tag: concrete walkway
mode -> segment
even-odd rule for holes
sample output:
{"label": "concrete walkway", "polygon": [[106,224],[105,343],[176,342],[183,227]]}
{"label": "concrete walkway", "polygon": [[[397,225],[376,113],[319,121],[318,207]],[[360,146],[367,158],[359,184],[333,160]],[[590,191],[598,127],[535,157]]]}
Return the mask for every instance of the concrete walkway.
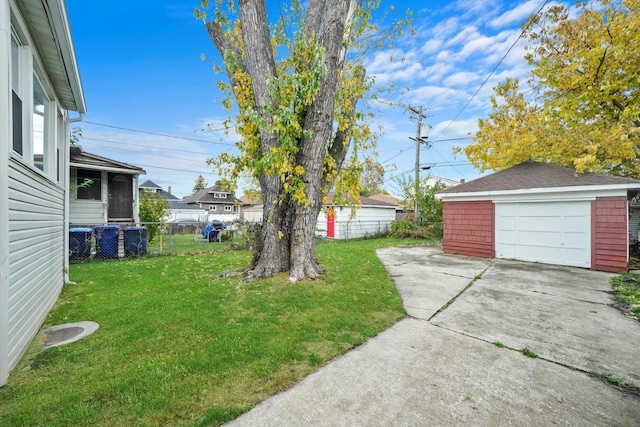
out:
{"label": "concrete walkway", "polygon": [[[436,247],[385,248],[377,252],[400,291],[408,316],[376,337],[325,366],[292,388],[269,399],[229,424],[237,426],[294,426],[481,425],[606,425],[632,426],[640,423],[640,396],[594,378],[588,372],[619,378],[640,388],[640,321],[623,316],[616,308],[608,281],[611,275],[587,270],[501,260],[491,260],[445,255]],[[537,358],[526,357],[519,350],[527,348],[541,356]]]}

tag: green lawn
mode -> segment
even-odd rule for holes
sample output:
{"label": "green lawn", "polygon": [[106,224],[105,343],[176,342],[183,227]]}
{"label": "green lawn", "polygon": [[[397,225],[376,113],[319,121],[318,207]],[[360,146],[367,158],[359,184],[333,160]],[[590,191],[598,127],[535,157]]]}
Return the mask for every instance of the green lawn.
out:
{"label": "green lawn", "polygon": [[0,425],[35,426],[101,425],[106,426],[155,425],[216,425],[234,418],[269,396],[290,386],[330,360],[396,322],[404,313],[398,293],[374,251],[378,247],[420,242],[394,239],[373,239],[353,241],[320,241],[316,252],[326,271],[320,280],[290,284],[284,275],[247,284],[238,276],[219,277],[219,273],[245,266],[251,256],[245,251],[231,251],[226,244],[205,244],[212,252],[166,257],[151,257],[119,261],[106,261],[71,265],[70,276],[78,284],[66,287],[44,326],[84,320],[97,321],[101,326],[93,335],[70,345],[39,351],[35,340],[0,392]]}
{"label": "green lawn", "polygon": [[165,234],[160,234],[155,238],[153,242],[148,245],[148,251],[150,255],[168,255],[183,254],[187,253],[191,254],[217,252],[224,248],[230,247],[228,242],[203,242],[198,240],[203,238],[200,233],[188,233],[186,234],[175,234],[171,235]]}
{"label": "green lawn", "polygon": [[612,287],[616,290],[619,298],[629,305],[628,311],[640,321],[640,275],[628,273],[623,275],[613,277],[611,280]]}

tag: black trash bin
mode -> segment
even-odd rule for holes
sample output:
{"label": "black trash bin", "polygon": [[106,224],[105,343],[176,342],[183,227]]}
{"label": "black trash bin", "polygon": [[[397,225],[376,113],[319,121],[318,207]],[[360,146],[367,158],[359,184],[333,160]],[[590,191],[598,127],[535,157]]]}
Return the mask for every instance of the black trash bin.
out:
{"label": "black trash bin", "polygon": [[118,258],[118,241],[120,226],[116,225],[101,225],[94,227],[97,249],[97,257],[106,258]]}
{"label": "black trash bin", "polygon": [[124,239],[124,246],[125,256],[138,256],[147,254],[147,228],[143,226],[130,226],[123,229]]}
{"label": "black trash bin", "polygon": [[92,228],[85,228],[77,227],[69,229],[69,243],[70,259],[85,259],[90,257]]}

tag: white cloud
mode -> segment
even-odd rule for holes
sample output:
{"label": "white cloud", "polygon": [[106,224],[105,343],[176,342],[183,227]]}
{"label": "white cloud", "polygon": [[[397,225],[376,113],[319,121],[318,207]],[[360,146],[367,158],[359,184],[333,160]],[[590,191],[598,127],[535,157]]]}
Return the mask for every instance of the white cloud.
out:
{"label": "white cloud", "polygon": [[448,86],[468,86],[475,83],[479,78],[479,77],[476,73],[467,71],[462,71],[453,74],[449,76],[444,80],[444,84]]}
{"label": "white cloud", "polygon": [[502,28],[514,24],[522,25],[528,17],[539,9],[540,5],[540,0],[529,0],[519,5],[513,9],[508,10],[488,23],[491,28]]}
{"label": "white cloud", "polygon": [[429,54],[435,53],[439,50],[443,43],[442,40],[438,39],[428,39],[423,45],[420,50],[422,53]]}

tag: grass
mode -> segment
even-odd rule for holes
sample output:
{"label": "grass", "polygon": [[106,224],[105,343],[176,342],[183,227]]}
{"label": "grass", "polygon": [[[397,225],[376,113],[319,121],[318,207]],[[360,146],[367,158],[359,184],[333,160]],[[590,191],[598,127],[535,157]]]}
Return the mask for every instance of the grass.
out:
{"label": "grass", "polygon": [[526,347],[522,349],[519,352],[526,356],[532,358],[538,358],[538,355],[533,351]]}
{"label": "grass", "polygon": [[203,244],[218,249],[212,252],[168,257],[151,257],[118,261],[106,261],[72,265],[70,275],[77,285],[67,286],[43,326],[85,320],[97,321],[101,326],[94,334],[74,344],[40,351],[35,340],[0,391],[0,425],[51,426],[86,425],[108,426],[185,425],[217,425],[236,417],[267,397],[292,385],[330,360],[396,322],[404,313],[399,294],[375,253],[375,248],[408,243],[398,239],[373,239],[354,241],[322,241],[317,245],[317,255],[325,269],[322,279],[289,284],[286,275],[249,283],[236,276],[219,277],[217,273],[245,266],[249,260],[248,252],[226,250],[227,245]]}
{"label": "grass", "polygon": [[640,278],[638,275],[631,273],[613,277],[610,282],[614,290],[616,290],[619,298],[629,305],[628,311],[640,321]]}
{"label": "grass", "polygon": [[589,372],[589,375],[592,377],[607,383],[620,387],[627,387],[628,385],[624,380],[611,374],[603,374],[595,372]]}
{"label": "grass", "polygon": [[152,243],[148,245],[148,251],[150,255],[165,255],[188,254],[193,254],[217,252],[222,248],[228,248],[230,243],[222,242],[201,242],[194,240],[203,238],[201,234],[186,233],[188,234],[176,234],[170,235],[166,234],[157,236]]}

